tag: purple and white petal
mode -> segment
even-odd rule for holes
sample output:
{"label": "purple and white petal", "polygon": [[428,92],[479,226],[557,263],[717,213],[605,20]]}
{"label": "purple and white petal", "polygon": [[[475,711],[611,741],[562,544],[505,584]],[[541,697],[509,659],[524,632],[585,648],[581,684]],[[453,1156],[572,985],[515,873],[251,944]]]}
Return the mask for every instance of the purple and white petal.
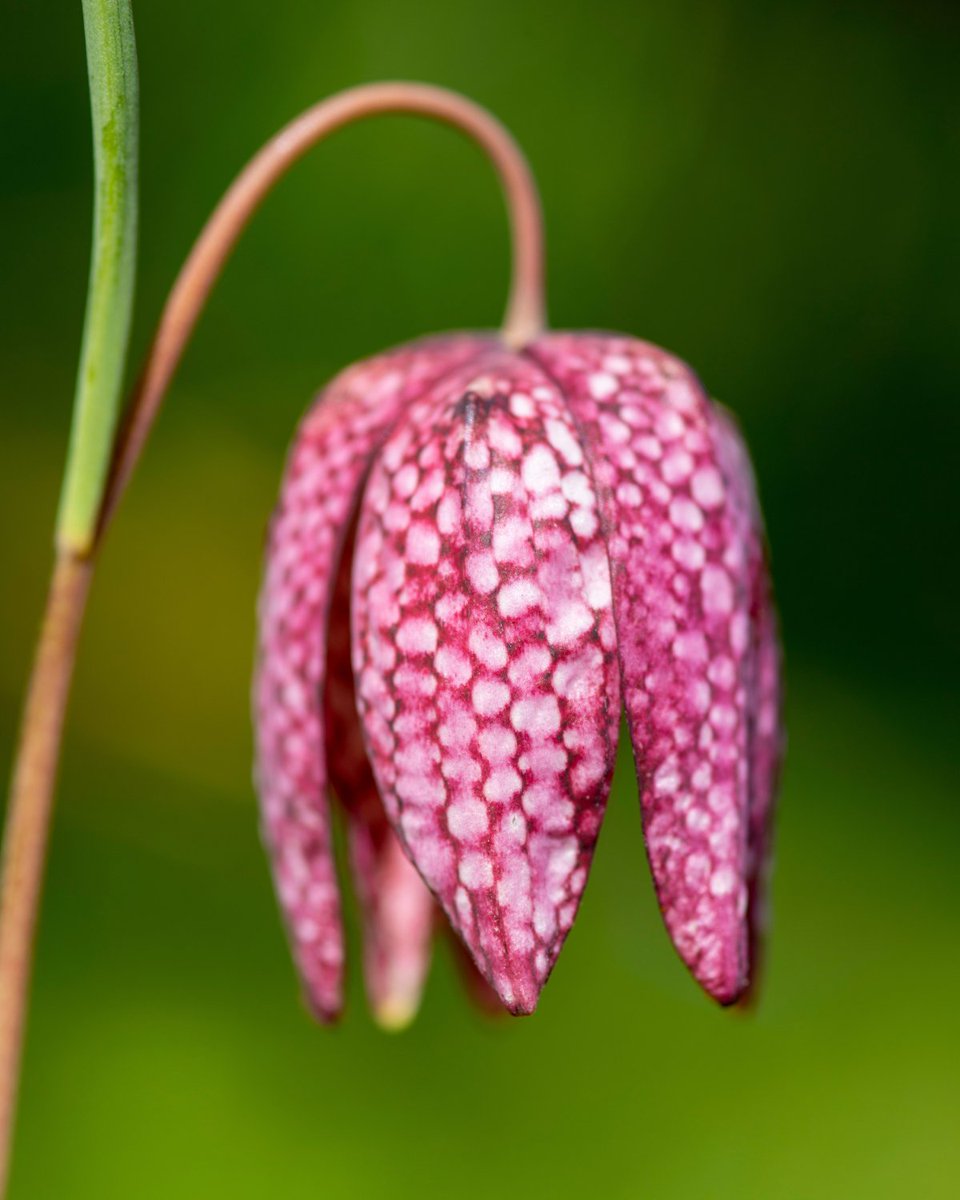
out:
{"label": "purple and white petal", "polygon": [[408,1025],[417,1012],[431,957],[435,900],[403,850],[388,821],[369,764],[358,717],[351,659],[349,607],[355,521],[350,530],[338,570],[329,624],[326,683],[324,697],[325,735],[330,783],[345,812],[351,869],[362,918],[364,978],[369,1005],[379,1025],[396,1030]]}
{"label": "purple and white petal", "polygon": [[349,368],[331,384],[301,424],[287,466],[278,507],[271,526],[259,613],[259,652],[254,701],[258,778],[264,836],[270,853],[278,896],[310,1007],[321,1019],[334,1019],[342,1004],[343,941],[338,890],[331,847],[320,701],[324,678],[327,616],[336,564],[358,491],[372,456],[406,404],[450,370],[478,353],[481,340],[466,337],[423,341]]}
{"label": "purple and white petal", "polygon": [[593,490],[572,421],[556,388],[534,362],[501,352],[450,377],[410,409],[387,441],[371,473],[362,505],[354,571],[354,664],[365,737],[386,810],[421,873],[507,1008],[518,1013],[531,1012],[577,911],[609,789],[617,735],[619,704],[609,572]]}
{"label": "purple and white petal", "polygon": [[682,363],[653,346],[620,336],[560,334],[541,338],[530,350],[565,392],[588,453],[601,507],[611,569],[623,694],[636,759],[647,848],[661,909],[674,945],[701,985],[721,1003],[732,1003],[746,987],[748,975],[747,896],[748,778],[751,640],[748,535],[720,462],[714,410],[694,375]]}

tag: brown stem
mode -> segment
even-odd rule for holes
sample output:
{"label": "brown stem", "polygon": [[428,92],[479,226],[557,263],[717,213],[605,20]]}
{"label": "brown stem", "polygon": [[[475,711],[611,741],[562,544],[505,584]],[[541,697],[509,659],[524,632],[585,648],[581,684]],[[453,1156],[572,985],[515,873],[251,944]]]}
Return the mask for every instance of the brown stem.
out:
{"label": "brown stem", "polygon": [[526,160],[509,132],[487,111],[456,93],[423,84],[397,82],[366,85],[339,93],[310,108],[281,130],[255,155],[227,191],[197,239],[171,290],[143,371],[131,397],[116,452],[102,512],[101,531],[109,521],[135,467],[193,329],[222,268],[251,217],[270,190],[309,148],[345,125],[377,114],[404,113],[428,117],[459,129],[482,147],[498,172],[505,195],[513,245],[512,281],[501,335],[510,346],[521,346],[539,334],[545,325],[543,226],[537,189]]}
{"label": "brown stem", "polygon": [[92,562],[63,554],[55,562],[27,697],[7,813],[0,884],[0,1195],[5,1195],[39,897],[42,886],[53,796],[64,720],[77,645],[92,572]]}

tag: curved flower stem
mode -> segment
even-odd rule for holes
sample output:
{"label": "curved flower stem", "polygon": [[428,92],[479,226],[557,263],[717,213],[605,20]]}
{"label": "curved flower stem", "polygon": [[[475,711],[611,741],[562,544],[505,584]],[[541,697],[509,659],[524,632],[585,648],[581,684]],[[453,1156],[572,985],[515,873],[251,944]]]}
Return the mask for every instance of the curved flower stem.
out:
{"label": "curved flower stem", "polygon": [[238,176],[205,225],[171,290],[143,371],[129,403],[102,512],[101,529],[108,522],[138,460],[170,382],[208,296],[244,228],[270,190],[309,148],[344,126],[377,114],[402,113],[424,116],[452,126],[478,142],[497,170],[505,193],[513,246],[512,281],[501,335],[510,346],[521,346],[536,336],[545,325],[543,223],[536,185],[524,156],[508,131],[487,111],[458,94],[436,87],[406,82],[389,82],[361,86],[336,94],[302,113],[269,141]]}
{"label": "curved flower stem", "polygon": [[[83,430],[89,452],[82,470],[73,469],[79,449],[73,447],[58,532],[58,554],[28,690],[9,801],[0,884],[0,1198],[5,1194],[33,948],[64,718],[94,560],[108,524],[136,466],[166,392],[211,289],[247,223],[271,188],[309,148],[344,125],[380,113],[407,113],[428,117],[455,127],[478,143],[497,169],[505,193],[513,243],[512,282],[501,336],[514,347],[534,338],[545,325],[542,217],[535,183],[523,155],[505,128],[483,109],[453,92],[414,83],[381,83],[344,91],[309,109],[268,142],[234,182],[201,232],[171,291],[141,375],[129,401],[92,531],[89,522],[91,498],[102,495],[101,451],[113,435],[113,409],[100,405],[92,428]],[[102,387],[120,379],[133,280],[125,274],[132,262],[115,249],[106,258],[113,295],[121,300],[111,319],[108,305],[87,319],[82,363],[100,367]],[[85,15],[92,14],[101,31],[117,30],[103,17],[116,7],[129,15],[128,0],[84,0]],[[114,222],[113,237],[131,239],[134,226]],[[110,159],[97,154],[98,172]],[[94,87],[94,57],[91,51],[91,83]],[[113,136],[119,136],[122,126],[113,123]],[[96,287],[96,262],[91,287]],[[135,121],[135,109],[125,115]]]}

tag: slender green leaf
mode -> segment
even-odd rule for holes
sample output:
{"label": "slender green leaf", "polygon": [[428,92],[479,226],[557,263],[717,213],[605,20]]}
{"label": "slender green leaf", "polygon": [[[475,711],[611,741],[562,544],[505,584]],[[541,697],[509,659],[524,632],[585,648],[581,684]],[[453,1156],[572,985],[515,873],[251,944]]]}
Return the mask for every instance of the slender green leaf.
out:
{"label": "slender green leaf", "polygon": [[72,429],[57,529],[58,546],[85,554],[92,546],[118,418],[133,305],[137,227],[138,77],[131,0],[82,0],[91,98],[95,167],[95,193],[92,259]]}

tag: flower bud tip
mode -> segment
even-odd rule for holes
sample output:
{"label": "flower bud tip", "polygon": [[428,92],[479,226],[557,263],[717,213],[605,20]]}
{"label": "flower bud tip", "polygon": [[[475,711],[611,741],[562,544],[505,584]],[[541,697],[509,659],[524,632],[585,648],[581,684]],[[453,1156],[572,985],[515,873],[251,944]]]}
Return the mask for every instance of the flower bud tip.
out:
{"label": "flower bud tip", "polygon": [[385,998],[373,1006],[372,1013],[375,1022],[382,1031],[390,1033],[398,1033],[404,1031],[413,1023],[419,1007],[418,997],[400,994],[396,994]]}

